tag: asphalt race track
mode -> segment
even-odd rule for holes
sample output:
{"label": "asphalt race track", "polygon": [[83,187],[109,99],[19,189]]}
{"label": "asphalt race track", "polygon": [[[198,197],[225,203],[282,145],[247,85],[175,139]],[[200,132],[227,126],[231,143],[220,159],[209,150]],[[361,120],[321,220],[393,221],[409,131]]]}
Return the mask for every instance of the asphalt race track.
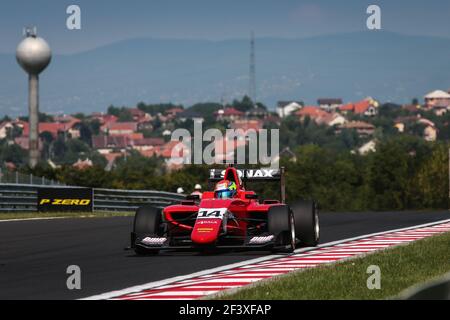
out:
{"label": "asphalt race track", "polygon": [[[255,258],[270,253],[258,252],[229,252],[206,256],[193,253],[180,253],[166,252],[157,256],[139,257],[135,256],[133,251],[125,251],[128,242],[132,221],[131,216],[122,218],[66,219],[0,222],[0,299],[76,299],[181,275]],[[438,212],[332,213],[321,213],[321,243],[344,239],[366,234],[422,224],[450,218],[448,210]],[[70,265],[79,265],[82,273],[81,290],[68,290],[66,286],[67,275],[66,268]]]}

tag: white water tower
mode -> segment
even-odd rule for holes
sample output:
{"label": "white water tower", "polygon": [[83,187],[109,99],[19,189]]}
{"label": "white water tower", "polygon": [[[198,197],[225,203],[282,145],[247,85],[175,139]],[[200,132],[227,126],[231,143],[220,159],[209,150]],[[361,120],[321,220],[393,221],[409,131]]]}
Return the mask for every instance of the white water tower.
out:
{"label": "white water tower", "polygon": [[39,75],[49,64],[51,60],[51,50],[47,42],[43,39],[37,36],[36,26],[32,28],[25,28],[24,33],[25,39],[20,42],[16,51],[16,57],[19,64],[29,75],[29,164],[31,168],[35,167],[39,160],[39,147],[38,143],[39,139],[38,125],[39,101]]}

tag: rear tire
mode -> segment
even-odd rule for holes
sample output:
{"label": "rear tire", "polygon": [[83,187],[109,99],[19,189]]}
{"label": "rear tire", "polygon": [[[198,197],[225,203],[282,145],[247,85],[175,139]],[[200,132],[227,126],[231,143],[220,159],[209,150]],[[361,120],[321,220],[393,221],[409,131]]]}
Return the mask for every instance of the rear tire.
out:
{"label": "rear tire", "polygon": [[287,249],[278,249],[276,248],[272,251],[277,252],[281,251],[288,252],[294,252],[296,244],[295,225],[295,219],[293,215],[290,211],[288,206],[283,205],[281,206],[275,206],[270,208],[268,214],[268,232],[276,237],[276,246],[283,246]]}
{"label": "rear tire", "polygon": [[[146,236],[158,236],[162,235],[161,228],[161,210],[150,205],[146,205],[137,209],[134,220],[133,231],[135,235],[136,239],[141,239]],[[148,249],[135,244],[134,248],[136,255],[158,254],[159,249]]]}
{"label": "rear tire", "polygon": [[313,201],[300,201],[291,206],[294,217],[296,224],[296,236],[300,241],[302,246],[317,246],[320,236],[320,230],[318,213],[317,204]]}

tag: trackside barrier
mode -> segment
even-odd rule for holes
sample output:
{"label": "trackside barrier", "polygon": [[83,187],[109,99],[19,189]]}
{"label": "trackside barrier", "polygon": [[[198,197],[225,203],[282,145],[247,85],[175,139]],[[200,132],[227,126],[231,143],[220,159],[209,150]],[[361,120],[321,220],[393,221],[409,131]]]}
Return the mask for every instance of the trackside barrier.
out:
{"label": "trackside barrier", "polygon": [[57,181],[53,180],[31,174],[24,174],[17,171],[11,171],[0,168],[0,184],[15,184],[38,185],[56,185],[61,186],[65,185]]}
{"label": "trackside barrier", "polygon": [[[184,195],[168,192],[149,190],[151,191],[137,190],[121,190],[93,188],[93,211],[134,211],[140,206],[147,204],[161,208],[173,204],[177,203],[185,199]],[[0,183],[0,212],[12,212],[37,211],[38,191],[39,188],[43,188],[45,186],[21,184],[4,184]],[[60,188],[60,186],[47,186],[44,188]],[[76,189],[80,187],[64,186],[64,188],[71,188]]]}

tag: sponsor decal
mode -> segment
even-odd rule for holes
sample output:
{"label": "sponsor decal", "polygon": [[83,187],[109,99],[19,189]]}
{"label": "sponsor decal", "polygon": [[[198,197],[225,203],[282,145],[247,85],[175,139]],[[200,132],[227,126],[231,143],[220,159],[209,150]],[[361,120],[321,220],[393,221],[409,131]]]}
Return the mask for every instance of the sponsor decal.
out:
{"label": "sponsor decal", "polygon": [[[268,179],[273,178],[277,175],[279,175],[279,170],[277,169],[254,169],[242,170],[236,169],[237,173],[240,179],[241,178],[243,177],[245,172],[245,177],[251,179],[263,178]],[[224,178],[226,170],[224,170],[220,171],[220,175],[218,177],[216,169],[211,169],[210,172],[210,177],[211,179],[218,178]]]}
{"label": "sponsor decal", "polygon": [[227,211],[227,208],[218,208],[208,209],[200,208],[198,212],[197,219],[223,219]]}
{"label": "sponsor decal", "polygon": [[269,242],[273,240],[274,236],[272,235],[268,236],[257,236],[250,239],[249,243],[252,244],[261,244]]}
{"label": "sponsor decal", "polygon": [[146,245],[160,245],[164,244],[165,241],[166,243],[167,238],[163,237],[147,237],[143,239],[142,238],[141,243],[142,243]]}
{"label": "sponsor decal", "polygon": [[202,219],[204,220],[199,220],[195,223],[198,225],[214,225],[222,223],[219,220],[215,219]]}
{"label": "sponsor decal", "polygon": [[86,206],[90,204],[92,200],[88,199],[41,199],[39,203],[41,205],[47,204],[56,205],[84,205]]}
{"label": "sponsor decal", "polygon": [[91,212],[93,208],[93,193],[91,188],[39,188],[38,191],[37,207],[39,212],[77,211]]}
{"label": "sponsor decal", "polygon": [[208,228],[200,227],[202,228],[197,228],[196,231],[201,233],[210,232],[214,230],[213,228]]}

